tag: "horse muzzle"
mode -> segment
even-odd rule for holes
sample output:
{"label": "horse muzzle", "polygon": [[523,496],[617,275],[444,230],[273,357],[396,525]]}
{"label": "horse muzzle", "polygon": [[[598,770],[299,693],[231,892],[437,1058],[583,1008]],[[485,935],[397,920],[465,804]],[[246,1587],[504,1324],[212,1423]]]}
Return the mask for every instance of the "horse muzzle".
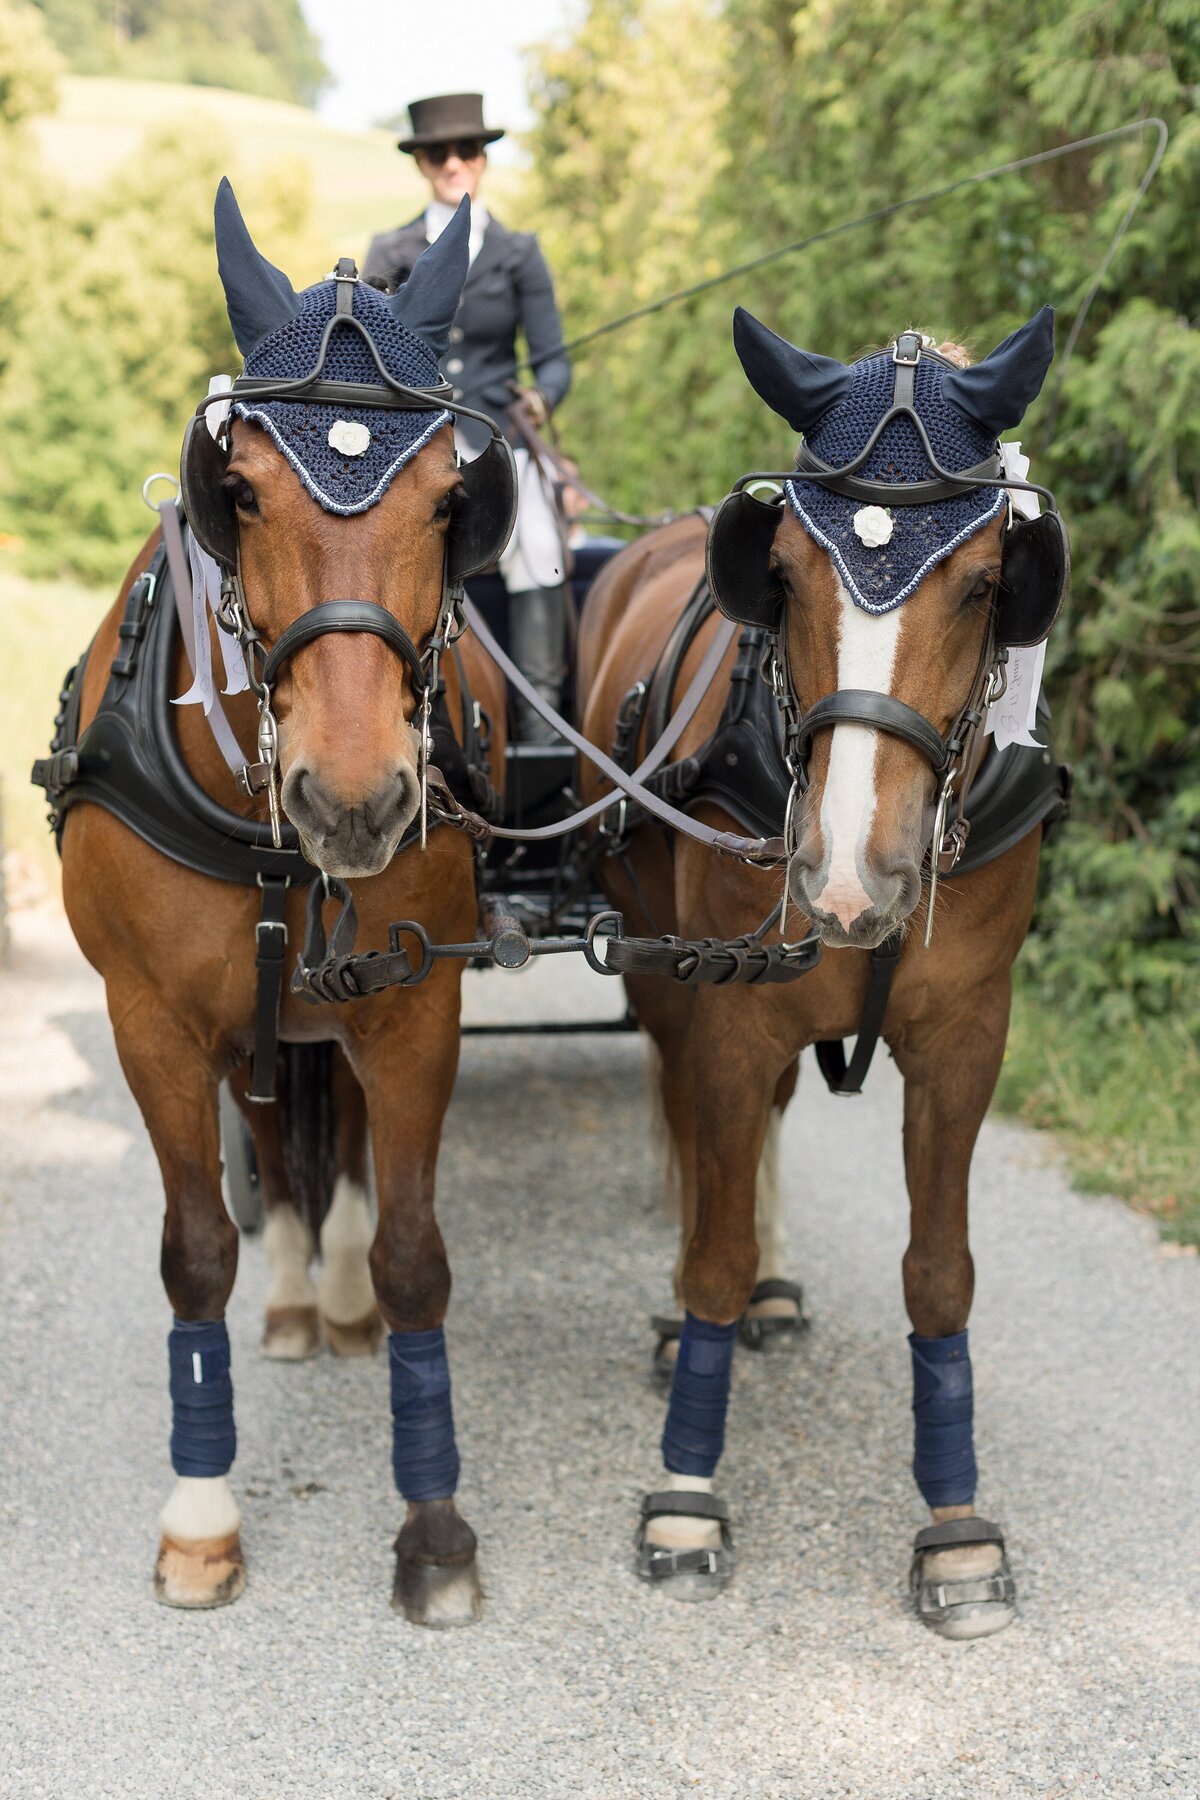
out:
{"label": "horse muzzle", "polygon": [[415,772],[401,766],[368,794],[349,801],[334,794],[311,766],[297,765],[287,772],[280,792],[285,812],[298,831],[304,857],[327,874],[347,879],[359,879],[381,873],[389,864],[419,807],[419,786]]}
{"label": "horse muzzle", "polygon": [[824,945],[833,948],[874,948],[898,928],[914,910],[922,891],[918,864],[902,860],[882,870],[864,869],[858,881],[830,882],[824,864],[815,868],[805,862],[803,849],[794,855],[788,869],[789,897],[797,909],[811,919]]}

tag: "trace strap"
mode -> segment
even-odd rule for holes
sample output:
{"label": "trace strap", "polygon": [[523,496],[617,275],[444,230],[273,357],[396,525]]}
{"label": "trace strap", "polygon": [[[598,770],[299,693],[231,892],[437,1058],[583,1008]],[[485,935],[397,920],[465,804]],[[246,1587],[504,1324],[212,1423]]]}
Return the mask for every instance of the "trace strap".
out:
{"label": "trace strap", "polygon": [[260,880],[262,896],[261,915],[256,927],[256,960],[257,984],[255,1035],[251,1083],[246,1097],[257,1104],[270,1104],[274,1099],[274,1083],[278,1050],[279,1012],[284,973],[284,956],[288,936],[285,918],[288,878],[262,876]]}

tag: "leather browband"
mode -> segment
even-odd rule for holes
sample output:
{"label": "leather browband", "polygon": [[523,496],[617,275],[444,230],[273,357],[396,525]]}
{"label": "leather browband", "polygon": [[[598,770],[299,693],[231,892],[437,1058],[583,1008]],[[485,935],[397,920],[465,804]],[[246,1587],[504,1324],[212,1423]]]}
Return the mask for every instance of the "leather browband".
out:
{"label": "leather browband", "polygon": [[[395,410],[449,410],[444,403],[452,397],[452,388],[448,382],[427,388],[394,388],[381,385],[306,379],[291,383],[265,378],[237,377],[227,392],[210,397],[214,399],[307,401],[316,404]],[[211,399],[201,403],[203,407],[211,403]]]}
{"label": "leather browband", "polygon": [[324,634],[332,632],[368,633],[382,637],[409,665],[415,686],[420,691],[428,683],[418,650],[404,627],[380,605],[360,600],[336,600],[319,604],[303,614],[284,631],[266,657],[261,677],[264,687],[271,688],[283,662],[301,648]]}
{"label": "leather browband", "polygon": [[805,444],[801,443],[796,448],[796,470],[792,479],[814,479],[832,492],[868,503],[887,505],[927,505],[960,497],[982,485],[1007,485],[1000,457],[996,456],[942,479],[900,483],[890,483],[843,474],[814,455]]}

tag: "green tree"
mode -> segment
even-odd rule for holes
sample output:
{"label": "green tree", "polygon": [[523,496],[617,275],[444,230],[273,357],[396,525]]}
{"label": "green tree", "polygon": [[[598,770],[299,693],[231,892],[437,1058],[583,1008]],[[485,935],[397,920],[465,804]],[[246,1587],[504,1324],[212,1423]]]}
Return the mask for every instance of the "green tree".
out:
{"label": "green tree", "polygon": [[51,36],[76,73],[111,74],[233,88],[310,105],[329,79],[316,38],[305,22],[299,0],[29,0],[43,14]]}
{"label": "green tree", "polygon": [[[1106,1021],[1180,1010],[1200,1029],[1197,934],[1200,905],[1200,358],[1195,317],[1200,261],[1194,226],[1200,187],[1200,16],[1189,0],[1040,0],[1016,10],[965,0],[728,0],[719,10],[694,0],[594,0],[571,43],[538,54],[534,137],[539,228],[553,242],[570,333],[638,300],[962,175],[1158,112],[1173,136],[1159,176],[1105,279],[1065,375],[1053,442],[1044,442],[1058,374],[1023,427],[1037,477],[1055,488],[1074,535],[1071,607],[1052,640],[1048,671],[1061,745],[1078,767],[1077,820],[1052,849],[1053,876],[1027,970],[1050,1003],[1086,1007]],[[1011,176],[832,239],[581,352],[564,423],[587,478],[632,511],[718,498],[736,474],[790,454],[788,430],[750,392],[731,352],[728,318],[737,301],[796,342],[849,359],[912,323],[985,351],[1048,298],[1058,306],[1061,344],[1149,154],[1150,136]],[[681,80],[708,105],[700,151],[674,132],[672,105]],[[687,15],[692,31],[671,40],[664,22]],[[671,197],[689,196],[682,243]],[[629,67],[639,69],[639,104],[627,105]],[[663,105],[643,103],[660,80]]]}

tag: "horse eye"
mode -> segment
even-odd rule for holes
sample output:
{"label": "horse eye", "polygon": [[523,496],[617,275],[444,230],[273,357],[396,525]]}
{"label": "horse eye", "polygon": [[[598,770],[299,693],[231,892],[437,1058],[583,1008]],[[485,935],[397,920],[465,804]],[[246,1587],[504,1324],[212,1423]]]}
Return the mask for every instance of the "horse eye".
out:
{"label": "horse eye", "polygon": [[462,489],[457,487],[447,492],[441,499],[435,509],[434,518],[438,521],[448,521],[461,503]]}
{"label": "horse eye", "polygon": [[223,485],[239,511],[251,514],[258,514],[258,504],[253,489],[244,478],[235,475],[228,478]]}
{"label": "horse eye", "polygon": [[963,604],[967,606],[974,606],[981,605],[990,600],[996,584],[997,577],[991,572],[985,572],[979,576],[965,595]]}

